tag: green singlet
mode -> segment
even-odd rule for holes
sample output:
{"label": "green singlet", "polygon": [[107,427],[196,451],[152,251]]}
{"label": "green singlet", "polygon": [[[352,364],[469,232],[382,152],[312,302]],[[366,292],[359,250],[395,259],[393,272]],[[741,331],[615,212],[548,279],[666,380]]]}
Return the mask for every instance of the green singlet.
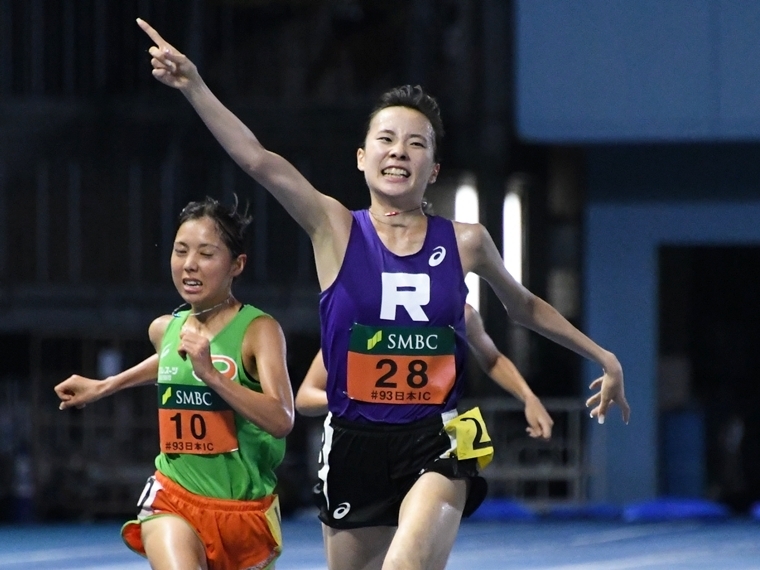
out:
{"label": "green singlet", "polygon": [[[155,461],[156,469],[192,493],[212,498],[242,500],[258,499],[272,493],[276,483],[275,469],[283,459],[285,451],[285,439],[276,438],[234,412],[226,402],[195,376],[190,359],[183,360],[177,351],[180,330],[187,319],[190,311],[182,311],[169,323],[162,340],[159,358],[158,388],[159,426],[161,450]],[[250,305],[244,305],[231,321],[210,342],[212,363],[227,378],[257,392],[262,392],[260,382],[252,378],[244,368],[241,355],[241,348],[245,332],[254,319],[267,314]]]}

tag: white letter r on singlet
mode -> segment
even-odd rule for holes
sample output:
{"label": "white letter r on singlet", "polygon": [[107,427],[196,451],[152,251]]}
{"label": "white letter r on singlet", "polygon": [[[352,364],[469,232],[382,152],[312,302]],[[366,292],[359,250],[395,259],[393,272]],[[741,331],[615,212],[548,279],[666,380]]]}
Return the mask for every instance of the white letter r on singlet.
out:
{"label": "white letter r on singlet", "polygon": [[425,321],[429,320],[422,307],[430,302],[430,277],[426,274],[394,273],[382,273],[382,300],[380,318],[386,320],[395,320],[397,306],[402,305],[414,321]]}

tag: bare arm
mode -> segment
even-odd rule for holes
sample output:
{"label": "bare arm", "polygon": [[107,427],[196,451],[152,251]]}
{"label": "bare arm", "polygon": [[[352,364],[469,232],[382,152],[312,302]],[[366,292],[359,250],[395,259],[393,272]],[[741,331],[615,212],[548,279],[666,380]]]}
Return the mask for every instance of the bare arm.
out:
{"label": "bare arm", "polygon": [[587,406],[594,406],[590,414],[603,422],[609,405],[614,402],[620,406],[624,422],[628,422],[630,409],[625,398],[622,367],[614,354],[602,348],[575,327],[550,305],[529,291],[515,280],[506,270],[494,242],[483,226],[479,224],[456,224],[457,239],[465,273],[472,270],[486,280],[504,305],[512,319],[524,326],[598,364],[603,369],[603,376],[593,382],[591,388],[600,390],[587,401]]}
{"label": "bare arm", "polygon": [[305,416],[318,416],[326,414],[328,410],[327,403],[326,387],[327,373],[324,363],[321,348],[315,356],[303,381],[297,392],[295,402],[296,408],[299,413]]}
{"label": "bare arm", "polygon": [[286,364],[286,348],[281,326],[271,317],[261,316],[252,321],[245,334],[242,347],[242,356],[247,370],[261,382],[262,392],[257,392],[225,378],[212,364],[208,338],[191,331],[180,332],[180,349],[185,351],[197,376],[221,397],[239,414],[275,437],[283,438],[292,430],[294,418],[292,389]]}
{"label": "bare arm", "polygon": [[527,432],[531,437],[550,439],[553,421],[538,397],[532,391],[523,377],[512,362],[498,350],[490,336],[486,333],[480,316],[470,305],[466,305],[465,310],[468,344],[482,370],[486,372],[493,381],[525,404],[524,412],[528,423]]}
{"label": "bare arm", "polygon": [[281,156],[266,149],[246,125],[218,100],[202,79],[195,65],[182,53],[166,41],[145,21],[138,19],[138,24],[156,45],[150,48],[154,77],[166,85],[180,90],[224,149],[239,166],[272,194],[294,219],[308,234],[313,242],[320,283],[324,289],[333,281],[342,261],[351,227],[351,214],[340,202],[317,191],[305,177],[289,162]]}
{"label": "bare arm", "polygon": [[[61,410],[73,407],[82,408],[86,405],[124,389],[155,382],[158,372],[158,354],[153,354],[140,363],[114,376],[101,380],[92,379],[77,375],[73,375],[64,381],[55,386],[54,390],[61,400],[59,407]],[[159,347],[170,316],[164,316],[155,319],[149,328],[149,337],[157,351]]]}
{"label": "bare arm", "polygon": [[[480,367],[485,372],[500,386],[524,403],[527,398],[534,395],[527,383],[512,362],[498,350],[490,336],[486,332],[479,314],[467,304],[465,309],[468,344]],[[492,372],[496,372],[495,376]]]}
{"label": "bare arm", "polygon": [[154,354],[138,364],[112,377],[102,380],[91,379],[78,375],[73,375],[53,388],[61,401],[59,409],[63,410],[71,407],[82,408],[86,405],[125,388],[137,386],[152,382],[156,379],[158,368],[158,355]]}

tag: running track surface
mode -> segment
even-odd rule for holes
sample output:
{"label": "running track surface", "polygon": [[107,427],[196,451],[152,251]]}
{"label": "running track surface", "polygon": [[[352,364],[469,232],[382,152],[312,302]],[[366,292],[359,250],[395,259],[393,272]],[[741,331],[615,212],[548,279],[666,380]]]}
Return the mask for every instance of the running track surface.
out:
{"label": "running track surface", "polygon": [[[464,522],[446,569],[489,570],[530,569],[538,570],[707,569],[760,569],[760,521],[733,519],[719,522],[685,521],[681,522],[643,523],[570,521],[508,522]],[[127,549],[119,538],[120,522],[60,525],[0,526],[0,570],[63,569],[94,570],[150,570],[147,562]],[[284,520],[283,527],[285,550],[277,564],[277,570],[325,570],[320,527],[315,518],[310,516]]]}

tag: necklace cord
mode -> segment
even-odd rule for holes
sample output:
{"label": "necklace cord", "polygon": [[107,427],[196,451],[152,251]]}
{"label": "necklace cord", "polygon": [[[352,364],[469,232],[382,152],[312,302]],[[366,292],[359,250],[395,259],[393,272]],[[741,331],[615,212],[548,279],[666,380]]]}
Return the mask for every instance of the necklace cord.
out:
{"label": "necklace cord", "polygon": [[[225,300],[212,307],[195,312],[189,313],[188,317],[194,317],[213,311],[218,308],[225,304],[229,303],[232,298],[231,293]],[[175,318],[179,318],[180,317],[179,313],[181,312],[182,308],[186,306],[190,306],[190,303],[183,303],[171,312],[171,316]]]}
{"label": "necklace cord", "polygon": [[384,212],[382,217],[374,212],[369,207],[367,210],[372,217],[379,222],[385,224],[394,225],[390,222],[383,221],[383,217],[393,217],[402,214],[410,213],[419,210],[424,217],[426,214],[424,210],[425,202],[424,202],[417,207],[406,210],[400,211],[392,211],[385,213]]}
{"label": "necklace cord", "polygon": [[[415,211],[416,210],[422,210],[423,204],[421,204],[413,208],[407,210],[397,211],[392,211],[382,214],[386,217],[390,217]],[[370,213],[376,216],[376,214],[369,209]]]}

